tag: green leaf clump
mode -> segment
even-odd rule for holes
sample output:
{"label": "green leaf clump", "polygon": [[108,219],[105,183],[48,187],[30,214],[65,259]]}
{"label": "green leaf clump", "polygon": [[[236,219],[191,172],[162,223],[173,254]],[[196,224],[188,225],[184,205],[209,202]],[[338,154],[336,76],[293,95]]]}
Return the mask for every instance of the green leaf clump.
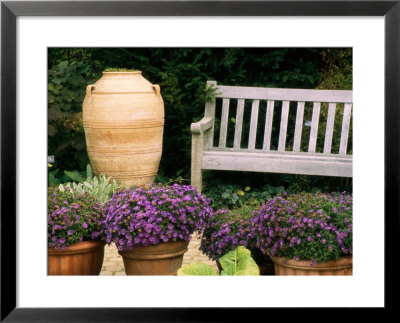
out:
{"label": "green leaf clump", "polygon": [[[251,256],[251,252],[243,246],[238,246],[236,249],[229,252],[220,258],[220,263],[222,267],[221,276],[234,276],[255,275],[259,275],[260,273],[259,267]],[[198,275],[202,276],[206,275],[211,276],[216,276],[217,274],[210,265],[202,263],[194,263],[183,267],[178,270],[177,275],[179,276]]]}
{"label": "green leaf clump", "polygon": [[119,182],[114,179],[111,182],[111,177],[107,177],[103,174],[98,177],[94,176],[90,165],[87,165],[87,176],[86,180],[79,180],[78,183],[74,182],[69,182],[64,184],[60,184],[58,189],[62,192],[65,192],[65,187],[68,187],[69,191],[73,194],[78,194],[87,192],[99,199],[100,202],[104,204],[108,200],[109,200],[114,192],[120,188]]}

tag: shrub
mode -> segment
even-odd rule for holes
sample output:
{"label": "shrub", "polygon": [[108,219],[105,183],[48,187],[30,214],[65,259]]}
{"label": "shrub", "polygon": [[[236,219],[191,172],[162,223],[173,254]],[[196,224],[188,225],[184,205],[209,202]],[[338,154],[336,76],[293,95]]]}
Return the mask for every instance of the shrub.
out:
{"label": "shrub", "polygon": [[175,184],[170,186],[165,186],[159,185],[149,185],[137,188],[133,187],[129,189],[120,190],[113,194],[112,198],[105,203],[105,208],[106,218],[104,222],[106,238],[107,243],[115,242],[118,250],[128,250],[135,246],[145,246],[162,242],[182,240],[190,240],[191,234],[195,231],[202,231],[205,223],[212,213],[211,207],[209,205],[209,200],[200,195],[192,186]]}
{"label": "shrub", "polygon": [[352,254],[352,195],[344,192],[331,194],[319,193],[312,194],[308,193],[297,194],[290,196],[286,195],[277,197],[269,200],[260,207],[251,220],[258,237],[257,245],[262,252],[271,256],[308,260],[313,264],[317,261],[327,261],[339,258],[344,255]]}
{"label": "shrub", "polygon": [[48,247],[56,249],[66,249],[68,246],[79,242],[103,238],[103,231],[101,226],[104,216],[102,206],[97,199],[88,193],[72,194],[67,187],[62,191],[55,187],[50,187],[48,190]]}

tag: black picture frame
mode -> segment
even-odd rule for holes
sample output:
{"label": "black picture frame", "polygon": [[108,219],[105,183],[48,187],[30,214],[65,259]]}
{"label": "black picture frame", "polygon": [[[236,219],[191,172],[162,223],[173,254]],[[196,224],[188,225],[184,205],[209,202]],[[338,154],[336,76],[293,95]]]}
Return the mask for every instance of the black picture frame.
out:
{"label": "black picture frame", "polygon": [[[243,308],[156,308],[16,308],[17,293],[16,288],[16,192],[17,188],[16,177],[16,81],[16,19],[20,16],[384,16],[385,22],[385,163],[384,181],[385,193],[385,309],[392,309],[397,305],[390,300],[389,296],[399,284],[398,274],[390,275],[390,255],[396,255],[396,247],[400,244],[389,242],[399,235],[399,213],[400,147],[399,142],[400,102],[400,1],[272,1],[260,0],[257,1],[90,1],[2,1],[1,6],[1,242],[1,322],[134,322],[151,321],[155,322],[224,321],[237,321]],[[252,317],[264,313],[256,313],[264,309],[252,308]]]}

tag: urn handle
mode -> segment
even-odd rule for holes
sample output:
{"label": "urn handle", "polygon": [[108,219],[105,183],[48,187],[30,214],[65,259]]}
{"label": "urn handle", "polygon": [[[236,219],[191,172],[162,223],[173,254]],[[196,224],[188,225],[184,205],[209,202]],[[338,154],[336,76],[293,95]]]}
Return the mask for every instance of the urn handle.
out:
{"label": "urn handle", "polygon": [[95,85],[93,84],[89,85],[88,85],[86,89],[86,95],[89,97],[91,97],[92,93],[92,91],[95,87]]}
{"label": "urn handle", "polygon": [[154,84],[153,87],[155,91],[157,97],[158,96],[159,98],[160,94],[160,86],[158,84]]}

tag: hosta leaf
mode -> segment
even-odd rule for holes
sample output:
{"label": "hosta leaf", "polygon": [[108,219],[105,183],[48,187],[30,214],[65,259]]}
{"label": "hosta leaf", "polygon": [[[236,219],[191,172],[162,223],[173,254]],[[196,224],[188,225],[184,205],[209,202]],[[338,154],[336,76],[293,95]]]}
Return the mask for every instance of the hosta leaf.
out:
{"label": "hosta leaf", "polygon": [[217,274],[210,265],[202,263],[194,263],[187,265],[179,269],[177,273],[178,276],[187,276],[191,275],[202,276],[217,276]]}
{"label": "hosta leaf", "polygon": [[220,258],[219,261],[223,270],[221,271],[221,275],[229,275],[233,276],[242,275],[259,275],[260,273],[259,268],[251,256],[251,252],[243,246],[238,246],[236,249],[229,252]]}

